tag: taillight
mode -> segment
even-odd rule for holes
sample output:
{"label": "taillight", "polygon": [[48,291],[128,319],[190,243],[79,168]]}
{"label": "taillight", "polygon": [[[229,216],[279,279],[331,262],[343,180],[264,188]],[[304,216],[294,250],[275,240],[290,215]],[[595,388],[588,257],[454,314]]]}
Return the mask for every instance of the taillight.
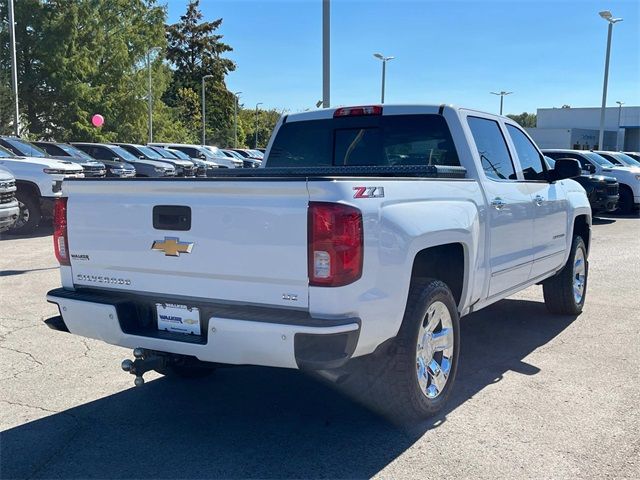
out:
{"label": "taillight", "polygon": [[372,106],[367,106],[345,107],[339,108],[334,111],[333,117],[357,116],[382,115],[382,106],[378,105],[374,105]]}
{"label": "taillight", "polygon": [[349,284],[359,279],[362,273],[363,257],[363,234],[362,215],[359,209],[350,206],[334,203],[310,202],[308,213],[308,268],[309,282],[311,286],[322,286],[335,287]]}
{"label": "taillight", "polygon": [[53,235],[55,255],[60,265],[70,265],[70,260],[68,240],[67,229],[67,198],[56,198],[54,205],[53,225],[54,229]]}

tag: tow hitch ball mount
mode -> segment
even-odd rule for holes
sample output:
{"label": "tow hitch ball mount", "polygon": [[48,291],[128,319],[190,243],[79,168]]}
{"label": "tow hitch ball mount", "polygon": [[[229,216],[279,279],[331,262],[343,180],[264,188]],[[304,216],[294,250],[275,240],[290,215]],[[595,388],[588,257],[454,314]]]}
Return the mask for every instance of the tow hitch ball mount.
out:
{"label": "tow hitch ball mount", "polygon": [[159,355],[149,350],[138,347],[133,350],[134,361],[127,359],[123,360],[121,367],[123,370],[135,376],[134,382],[135,386],[140,386],[144,384],[144,380],[143,376],[146,372],[160,368],[164,366],[166,360],[164,356]]}

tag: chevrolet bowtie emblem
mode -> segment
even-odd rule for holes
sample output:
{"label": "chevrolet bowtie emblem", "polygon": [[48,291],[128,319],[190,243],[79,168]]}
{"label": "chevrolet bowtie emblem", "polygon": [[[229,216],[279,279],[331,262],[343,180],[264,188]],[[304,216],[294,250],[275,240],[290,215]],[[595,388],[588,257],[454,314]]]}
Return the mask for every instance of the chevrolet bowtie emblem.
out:
{"label": "chevrolet bowtie emblem", "polygon": [[152,245],[152,250],[163,251],[166,256],[180,256],[180,253],[191,253],[194,243],[192,242],[181,242],[179,238],[173,237],[165,237],[163,241],[154,241]]}

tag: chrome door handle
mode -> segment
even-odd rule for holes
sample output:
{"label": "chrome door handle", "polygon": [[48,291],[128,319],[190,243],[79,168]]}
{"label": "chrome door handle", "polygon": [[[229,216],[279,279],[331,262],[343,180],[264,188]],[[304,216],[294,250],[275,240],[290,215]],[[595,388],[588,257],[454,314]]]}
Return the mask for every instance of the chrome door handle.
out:
{"label": "chrome door handle", "polygon": [[491,206],[495,208],[497,210],[502,210],[507,204],[499,197],[495,197],[491,202]]}
{"label": "chrome door handle", "polygon": [[536,197],[534,197],[534,201],[537,206],[542,206],[543,203],[545,199],[541,196],[540,195],[536,195]]}

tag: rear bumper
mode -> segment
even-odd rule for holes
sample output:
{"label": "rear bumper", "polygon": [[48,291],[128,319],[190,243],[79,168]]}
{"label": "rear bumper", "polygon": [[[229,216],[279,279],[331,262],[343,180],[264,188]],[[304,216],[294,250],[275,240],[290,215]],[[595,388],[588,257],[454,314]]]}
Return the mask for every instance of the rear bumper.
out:
{"label": "rear bumper", "polygon": [[61,315],[45,321],[51,328],[129,348],[141,347],[145,349],[191,356],[207,362],[240,365],[244,364],[312,370],[337,368],[345,364],[355,352],[360,331],[360,318],[348,318],[333,320],[312,318],[305,312],[265,307],[233,306],[190,299],[164,299],[165,302],[186,304],[200,309],[202,337],[160,331],[156,328],[154,306],[158,299],[153,296],[129,295],[98,290],[73,291],[64,289],[57,289],[48,292],[47,301],[58,305]]}

